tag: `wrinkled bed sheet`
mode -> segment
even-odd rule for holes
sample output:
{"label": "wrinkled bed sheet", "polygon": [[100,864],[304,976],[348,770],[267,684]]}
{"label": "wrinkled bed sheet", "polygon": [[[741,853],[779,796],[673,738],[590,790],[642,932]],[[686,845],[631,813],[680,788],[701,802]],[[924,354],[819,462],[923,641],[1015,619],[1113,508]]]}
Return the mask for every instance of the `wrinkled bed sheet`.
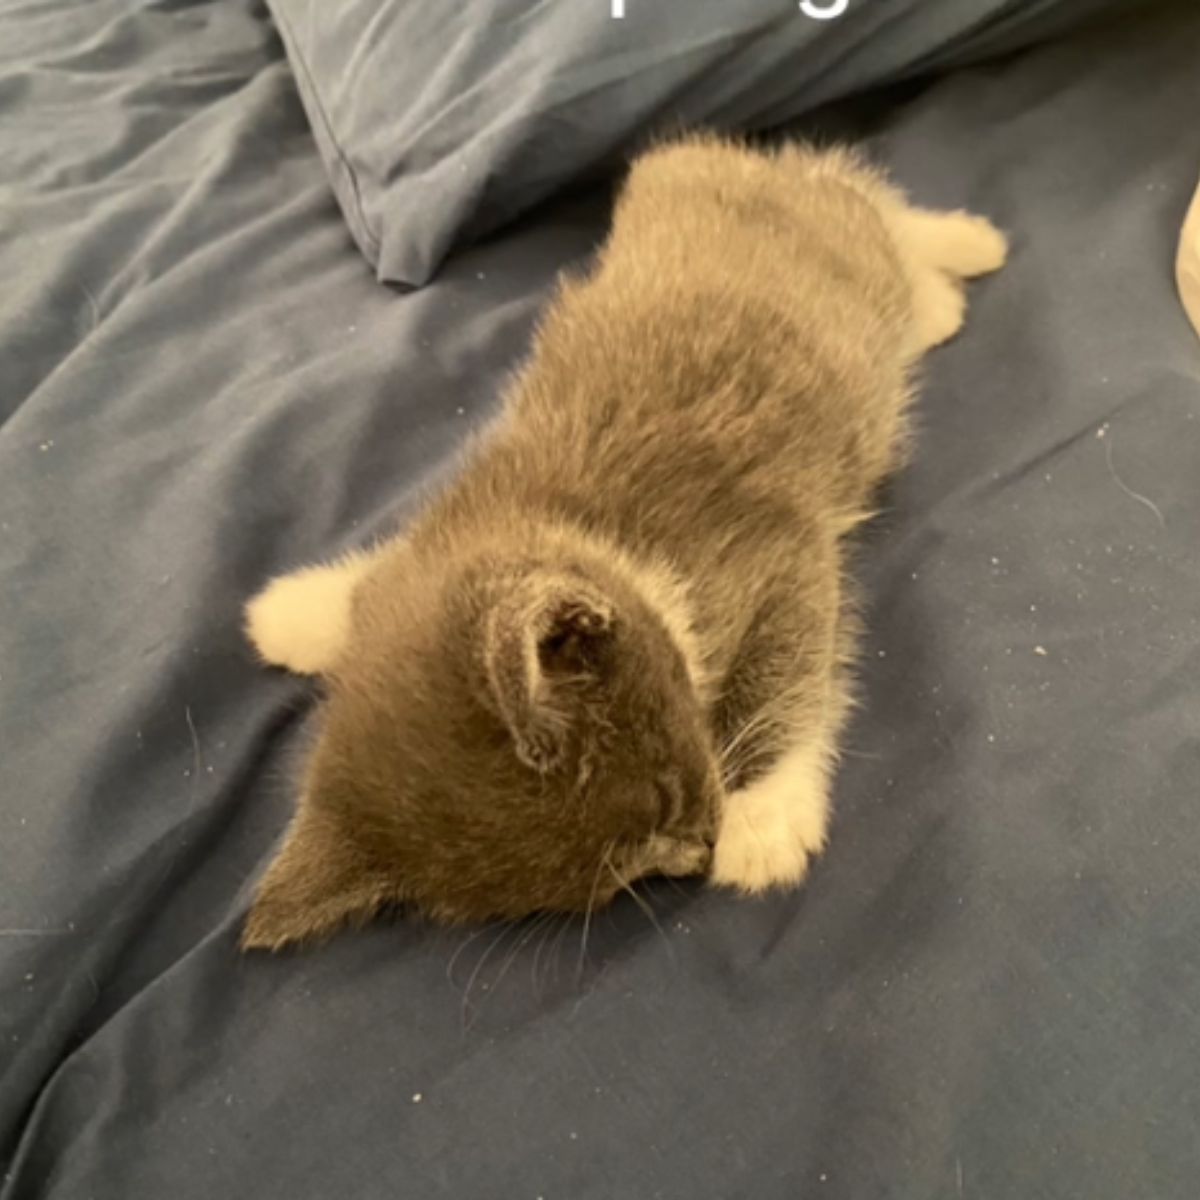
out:
{"label": "wrinkled bed sheet", "polygon": [[694,888],[652,888],[654,924],[630,901],[595,922],[584,955],[578,926],[445,933],[398,922],[342,937],[318,953],[240,958],[234,944],[251,885],[284,825],[315,696],[309,685],[256,668],[239,634],[239,604],[266,576],[389,529],[491,406],[558,268],[583,261],[605,230],[607,195],[578,194],[456,258],[427,290],[402,296],[376,284],[340,221],[271,24],[255,3],[22,0],[0,10],[0,1127],[4,1198],[392,1197],[869,1197],[1180,1198],[1196,1195],[1200,710],[1200,348],[1173,290],[1175,242],[1200,168],[1200,15],[1184,7],[954,75],[905,98],[875,131],[874,150],[924,202],[984,209],[1013,233],[1012,265],[974,290],[967,333],[929,361],[916,460],[892,488],[860,554],[870,627],[831,849],[804,892],[749,903]]}

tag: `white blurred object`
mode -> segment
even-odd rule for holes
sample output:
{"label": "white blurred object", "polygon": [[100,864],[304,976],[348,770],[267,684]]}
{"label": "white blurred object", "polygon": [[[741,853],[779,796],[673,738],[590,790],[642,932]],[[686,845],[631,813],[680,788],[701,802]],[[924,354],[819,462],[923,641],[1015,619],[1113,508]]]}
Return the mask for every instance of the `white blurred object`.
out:
{"label": "white blurred object", "polygon": [[1198,188],[1184,221],[1176,263],[1176,278],[1183,305],[1196,331],[1200,335],[1200,188]]}

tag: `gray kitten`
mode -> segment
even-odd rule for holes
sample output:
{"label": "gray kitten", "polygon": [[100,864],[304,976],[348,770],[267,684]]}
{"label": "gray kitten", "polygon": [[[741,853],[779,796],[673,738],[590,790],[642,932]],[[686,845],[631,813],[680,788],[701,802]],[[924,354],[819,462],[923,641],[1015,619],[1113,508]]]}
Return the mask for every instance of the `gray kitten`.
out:
{"label": "gray kitten", "polygon": [[246,947],[279,948],[401,903],[443,921],[521,917],[537,910],[592,911],[643,875],[709,873],[713,882],[750,893],[799,883],[827,838],[830,774],[848,702],[846,668],[854,640],[843,569],[845,536],[868,516],[874,489],[902,457],[913,364],[963,324],[963,278],[999,268],[1006,239],[981,216],[919,210],[850,152],[792,147],[766,154],[706,135],[656,148],[636,161],[617,206],[611,234],[588,277],[563,281],[496,421],[467,449],[460,471],[401,536],[363,553],[276,580],[248,606],[248,634],[266,662],[325,677],[329,691],[293,825],[259,889],[243,936]]}

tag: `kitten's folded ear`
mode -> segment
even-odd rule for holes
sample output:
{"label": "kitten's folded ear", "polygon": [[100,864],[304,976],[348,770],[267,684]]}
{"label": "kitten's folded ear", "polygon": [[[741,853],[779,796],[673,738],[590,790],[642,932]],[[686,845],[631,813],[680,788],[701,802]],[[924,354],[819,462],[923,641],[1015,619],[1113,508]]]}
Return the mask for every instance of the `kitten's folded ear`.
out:
{"label": "kitten's folded ear", "polygon": [[598,672],[602,651],[613,631],[614,613],[610,600],[590,582],[572,574],[535,568],[505,584],[498,592],[484,624],[484,657],[490,688],[500,713],[510,728],[519,758],[536,770],[546,772],[558,765],[564,756],[573,715],[570,682]]}
{"label": "kitten's folded ear", "polygon": [[304,799],[281,848],[258,887],[241,938],[242,949],[278,950],[290,944],[323,939],[345,924],[364,924],[386,905],[399,899],[394,883],[380,876],[359,858],[351,844]]}

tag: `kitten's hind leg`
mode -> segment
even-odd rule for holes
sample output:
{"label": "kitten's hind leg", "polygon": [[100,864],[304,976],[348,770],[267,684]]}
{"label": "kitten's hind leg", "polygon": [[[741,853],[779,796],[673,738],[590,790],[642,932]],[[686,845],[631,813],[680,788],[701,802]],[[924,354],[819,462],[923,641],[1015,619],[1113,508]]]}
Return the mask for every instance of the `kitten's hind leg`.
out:
{"label": "kitten's hind leg", "polygon": [[1005,235],[987,218],[961,210],[937,211],[906,206],[897,223],[897,232],[912,260],[960,278],[969,278],[994,272],[1004,265],[1007,257],[1008,244]]}
{"label": "kitten's hind leg", "polygon": [[994,271],[1002,267],[1007,255],[1007,239],[987,218],[962,211],[941,212],[905,206],[890,217],[890,225],[909,273],[912,289],[916,351],[922,353],[948,340],[962,328],[965,316],[964,279]]}
{"label": "kitten's hind leg", "polygon": [[351,605],[354,589],[372,565],[372,557],[357,551],[331,563],[309,567],[274,580],[246,605],[245,624],[247,636],[265,662],[302,674],[319,674],[331,669],[344,647],[350,632]]}
{"label": "kitten's hind leg", "polygon": [[790,747],[767,773],[727,798],[715,847],[711,877],[713,883],[751,894],[798,885],[806,877],[810,861],[825,846],[830,809],[829,783],[832,755],[831,734],[827,733]]}

